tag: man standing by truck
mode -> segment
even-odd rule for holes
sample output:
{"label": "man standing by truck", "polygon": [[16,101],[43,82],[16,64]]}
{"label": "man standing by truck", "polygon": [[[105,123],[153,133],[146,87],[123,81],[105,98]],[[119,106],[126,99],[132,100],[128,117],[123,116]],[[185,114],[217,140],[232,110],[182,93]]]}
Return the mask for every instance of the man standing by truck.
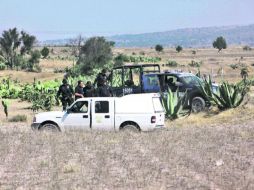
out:
{"label": "man standing by truck", "polygon": [[70,106],[73,102],[73,97],[72,99],[74,92],[72,88],[68,83],[66,79],[63,79],[62,83],[63,83],[59,88],[58,92],[57,93],[57,100],[61,95],[61,99],[60,97],[62,104],[64,112],[65,111],[67,106]]}

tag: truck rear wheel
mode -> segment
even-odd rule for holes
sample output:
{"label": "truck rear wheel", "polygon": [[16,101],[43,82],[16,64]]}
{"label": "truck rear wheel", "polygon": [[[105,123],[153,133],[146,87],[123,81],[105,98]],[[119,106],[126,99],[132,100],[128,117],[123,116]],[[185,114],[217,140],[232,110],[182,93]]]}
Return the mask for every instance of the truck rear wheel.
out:
{"label": "truck rear wheel", "polygon": [[192,100],[191,109],[192,107],[192,112],[197,113],[203,111],[205,108],[205,100],[201,97],[194,97]]}
{"label": "truck rear wheel", "polygon": [[45,131],[54,132],[58,132],[59,130],[57,126],[58,125],[56,125],[52,123],[46,123],[42,125],[39,129],[39,131]]}
{"label": "truck rear wheel", "polygon": [[134,133],[140,132],[140,131],[136,125],[132,124],[127,124],[123,126],[121,130],[123,131],[132,132],[136,132]]}

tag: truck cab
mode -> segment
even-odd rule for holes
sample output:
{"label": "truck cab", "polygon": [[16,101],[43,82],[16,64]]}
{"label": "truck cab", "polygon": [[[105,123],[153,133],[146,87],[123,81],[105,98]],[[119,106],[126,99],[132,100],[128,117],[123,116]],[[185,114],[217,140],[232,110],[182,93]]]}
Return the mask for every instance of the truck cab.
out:
{"label": "truck cab", "polygon": [[164,110],[161,104],[159,94],[151,93],[147,94],[133,94],[120,97],[105,97],[83,98],[79,99],[75,102],[64,112],[50,112],[40,113],[35,116],[32,125],[32,129],[43,130],[51,129],[61,131],[77,129],[88,130],[101,130],[116,131],[130,129],[138,131],[150,131],[155,129],[164,127],[164,116],[165,118]]}

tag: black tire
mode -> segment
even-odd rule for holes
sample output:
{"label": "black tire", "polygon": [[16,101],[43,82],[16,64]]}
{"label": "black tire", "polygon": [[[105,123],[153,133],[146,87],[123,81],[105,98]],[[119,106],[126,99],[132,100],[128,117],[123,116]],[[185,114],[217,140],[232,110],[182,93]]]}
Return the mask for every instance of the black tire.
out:
{"label": "black tire", "polygon": [[58,126],[56,124],[50,123],[46,123],[42,125],[39,129],[39,131],[45,132],[49,131],[47,132],[59,132]]}
{"label": "black tire", "polygon": [[192,112],[197,113],[203,111],[205,108],[205,100],[201,97],[194,97],[192,100],[191,106]]}
{"label": "black tire", "polygon": [[136,133],[140,132],[140,130],[136,125],[132,124],[128,124],[124,125],[121,129],[121,131],[127,132],[131,132]]}

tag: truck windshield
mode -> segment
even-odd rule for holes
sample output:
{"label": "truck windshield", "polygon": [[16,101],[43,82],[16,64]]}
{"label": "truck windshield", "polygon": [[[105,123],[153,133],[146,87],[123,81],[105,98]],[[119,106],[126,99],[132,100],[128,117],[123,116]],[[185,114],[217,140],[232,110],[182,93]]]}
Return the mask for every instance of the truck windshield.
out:
{"label": "truck windshield", "polygon": [[201,79],[198,77],[194,75],[188,75],[184,76],[179,77],[188,85],[200,85],[202,83],[202,79]]}
{"label": "truck windshield", "polygon": [[155,97],[157,98],[153,98],[153,101],[154,111],[158,113],[159,112],[164,112],[164,109],[163,108],[159,97]]}
{"label": "truck windshield", "polygon": [[159,80],[157,75],[143,75],[143,84],[144,92],[160,92],[160,87]]}

